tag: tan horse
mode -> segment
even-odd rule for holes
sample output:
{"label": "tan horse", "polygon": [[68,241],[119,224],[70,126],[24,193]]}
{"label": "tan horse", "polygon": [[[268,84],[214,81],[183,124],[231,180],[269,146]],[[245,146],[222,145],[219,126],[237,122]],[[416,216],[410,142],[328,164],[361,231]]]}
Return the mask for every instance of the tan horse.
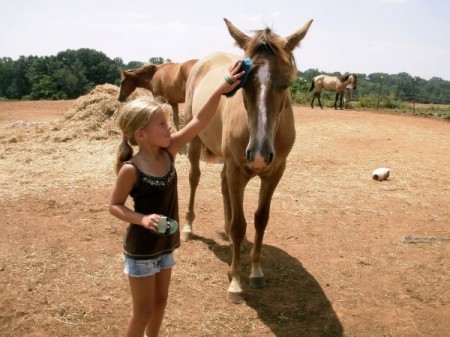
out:
{"label": "tan horse", "polygon": [[251,58],[252,65],[245,87],[229,98],[222,96],[217,113],[205,129],[189,144],[188,155],[191,167],[189,175],[190,187],[190,198],[186,218],[187,222],[182,232],[184,241],[192,237],[192,225],[195,218],[194,207],[195,195],[200,176],[199,160],[203,145],[210,155],[223,158],[223,169],[221,173],[225,220],[225,230],[233,245],[231,271],[231,281],[228,291],[228,299],[235,303],[241,302],[243,291],[240,280],[240,248],[246,233],[247,224],[244,214],[244,189],[251,178],[258,176],[261,180],[258,206],[254,214],[255,232],[254,244],[251,253],[252,264],[250,282],[253,287],[263,288],[266,284],[261,266],[261,251],[264,233],[268,222],[272,195],[285,170],[287,157],[294,143],[296,134],[289,90],[290,84],[297,72],[292,50],[297,47],[306,34],[312,21],[308,21],[303,27],[288,37],[283,38],[275,34],[268,28],[256,32],[253,37],[248,36],[238,29],[228,20],[224,19],[230,34],[244,52],[244,56],[218,52],[199,60],[192,70],[187,83],[185,112],[187,121],[191,119],[210,96],[217,83],[223,80],[223,74],[232,63],[245,57]]}
{"label": "tan horse", "polygon": [[314,108],[314,101],[317,96],[319,104],[323,110],[323,107],[320,99],[321,91],[323,90],[332,91],[336,92],[336,96],[334,106],[337,110],[337,102],[340,97],[340,108],[343,109],[343,100],[345,92],[347,87],[350,86],[355,90],[357,86],[357,74],[349,74],[344,76],[334,76],[320,75],[313,78],[310,90],[309,91],[315,90],[311,104],[311,108]]}
{"label": "tan horse", "polygon": [[163,96],[172,107],[173,113],[174,123],[177,130],[179,129],[179,114],[178,103],[183,103],[185,100],[185,89],[188,76],[193,66],[197,62],[197,58],[181,63],[176,63],[168,62],[160,65],[148,64],[136,69],[121,72],[121,80],[119,97],[119,101],[124,102],[133,91],[138,87],[144,88],[150,90],[154,96]]}

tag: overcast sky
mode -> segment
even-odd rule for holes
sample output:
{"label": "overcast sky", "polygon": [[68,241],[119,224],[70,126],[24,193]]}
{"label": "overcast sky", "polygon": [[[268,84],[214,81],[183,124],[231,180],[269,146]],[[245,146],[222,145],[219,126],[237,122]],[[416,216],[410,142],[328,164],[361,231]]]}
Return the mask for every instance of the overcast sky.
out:
{"label": "overcast sky", "polygon": [[242,54],[229,34],[223,19],[227,18],[242,31],[251,35],[253,30],[263,29],[268,26],[281,36],[290,35],[304,25],[307,20],[315,19],[307,35],[295,52],[298,70],[317,69],[328,72],[352,72],[368,74],[378,72],[393,74],[403,72],[426,79],[437,76],[450,81],[450,0],[232,0],[221,1],[209,0],[78,0],[74,1],[52,0],[0,0],[0,57],[10,57],[15,60],[22,56],[49,56],[68,49],[91,48],[104,53],[111,58],[119,57],[126,63],[133,61],[147,62],[153,56],[180,62],[193,58],[200,58],[214,51],[225,51]]}

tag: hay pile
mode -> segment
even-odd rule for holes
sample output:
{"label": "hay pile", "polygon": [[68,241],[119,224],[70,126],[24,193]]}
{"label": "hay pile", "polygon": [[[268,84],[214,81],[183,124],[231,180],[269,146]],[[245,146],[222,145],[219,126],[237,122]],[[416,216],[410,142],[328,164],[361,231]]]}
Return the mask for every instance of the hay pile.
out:
{"label": "hay pile", "polygon": [[[97,86],[87,94],[78,98],[67,112],[62,119],[58,120],[54,125],[49,136],[49,138],[56,142],[65,142],[79,138],[94,140],[106,139],[110,137],[119,135],[119,130],[116,123],[116,120],[119,109],[123,103],[118,101],[119,87],[111,84],[106,84]],[[152,95],[150,91],[139,88],[127,99],[130,100],[145,95]]]}

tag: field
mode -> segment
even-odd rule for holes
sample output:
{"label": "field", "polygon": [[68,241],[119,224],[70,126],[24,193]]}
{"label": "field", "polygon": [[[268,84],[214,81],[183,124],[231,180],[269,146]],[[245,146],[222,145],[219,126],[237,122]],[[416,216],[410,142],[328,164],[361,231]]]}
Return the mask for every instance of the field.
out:
{"label": "field", "polygon": [[[288,167],[275,193],[263,248],[263,267],[268,283],[267,289],[255,290],[248,286],[249,256],[253,235],[253,212],[256,206],[259,184],[256,179],[247,186],[245,201],[248,243],[243,256],[243,284],[245,288],[245,303],[238,305],[226,301],[230,248],[224,238],[220,177],[221,164],[202,164],[202,176],[197,196],[195,239],[182,245],[177,251],[170,296],[161,336],[187,336],[449,336],[450,304],[450,123],[440,120],[355,110],[313,109],[297,106],[295,112],[297,139],[288,161]],[[121,247],[125,224],[114,218],[107,211],[109,193],[115,178],[113,166],[119,139],[109,112],[99,120],[78,101],[0,102],[0,216],[2,227],[0,242],[0,336],[15,336],[122,336],[130,311],[130,298],[127,280],[123,274]],[[176,160],[179,182],[181,220],[188,201],[188,160],[181,153]],[[392,170],[388,180],[380,182],[371,179],[372,169],[386,166]]]}

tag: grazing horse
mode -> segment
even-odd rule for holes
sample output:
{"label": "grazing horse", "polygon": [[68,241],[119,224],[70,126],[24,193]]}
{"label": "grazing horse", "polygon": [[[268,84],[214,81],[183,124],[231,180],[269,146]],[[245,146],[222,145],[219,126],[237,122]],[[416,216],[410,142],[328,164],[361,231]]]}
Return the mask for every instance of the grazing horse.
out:
{"label": "grazing horse", "polygon": [[185,100],[185,94],[186,82],[190,72],[197,59],[193,59],[182,63],[176,63],[168,62],[160,65],[148,64],[136,69],[121,72],[121,80],[119,98],[119,102],[124,102],[133,91],[138,87],[144,88],[150,90],[154,96],[163,96],[171,106],[173,111],[174,124],[177,130],[179,129],[179,116],[178,103],[183,103]]}
{"label": "grazing horse", "polygon": [[248,36],[237,28],[228,20],[224,19],[230,34],[237,44],[245,53],[244,57],[220,52],[214,53],[198,61],[192,70],[187,82],[185,112],[187,121],[191,120],[211,95],[218,82],[223,81],[223,74],[232,63],[239,59],[249,58],[253,61],[245,86],[232,97],[222,96],[215,116],[202,132],[189,143],[188,156],[190,163],[190,194],[185,226],[182,231],[183,241],[192,237],[192,224],[195,218],[194,207],[195,194],[200,178],[199,160],[202,151],[213,157],[223,158],[223,167],[221,175],[221,188],[223,196],[225,231],[232,243],[231,281],[228,291],[228,299],[234,303],[241,303],[243,291],[240,280],[240,253],[247,226],[244,214],[244,189],[251,178],[258,176],[261,180],[258,206],[254,214],[255,236],[251,256],[252,265],[249,283],[254,287],[261,288],[267,285],[261,267],[261,251],[264,233],[268,222],[272,195],[285,170],[287,157],[294,143],[296,134],[289,87],[297,72],[292,50],[297,47],[308,31],[312,20],[290,36],[283,38],[275,34],[268,28],[256,32],[253,37]]}
{"label": "grazing horse", "polygon": [[320,99],[321,91],[323,90],[332,91],[336,91],[336,96],[334,106],[337,110],[337,102],[340,97],[340,108],[343,109],[343,100],[346,89],[349,85],[355,90],[357,86],[357,74],[349,74],[344,76],[335,76],[319,75],[313,78],[311,86],[310,91],[314,90],[313,98],[311,102],[311,108],[314,108],[314,101],[317,96],[319,104],[323,110],[323,107]]}

